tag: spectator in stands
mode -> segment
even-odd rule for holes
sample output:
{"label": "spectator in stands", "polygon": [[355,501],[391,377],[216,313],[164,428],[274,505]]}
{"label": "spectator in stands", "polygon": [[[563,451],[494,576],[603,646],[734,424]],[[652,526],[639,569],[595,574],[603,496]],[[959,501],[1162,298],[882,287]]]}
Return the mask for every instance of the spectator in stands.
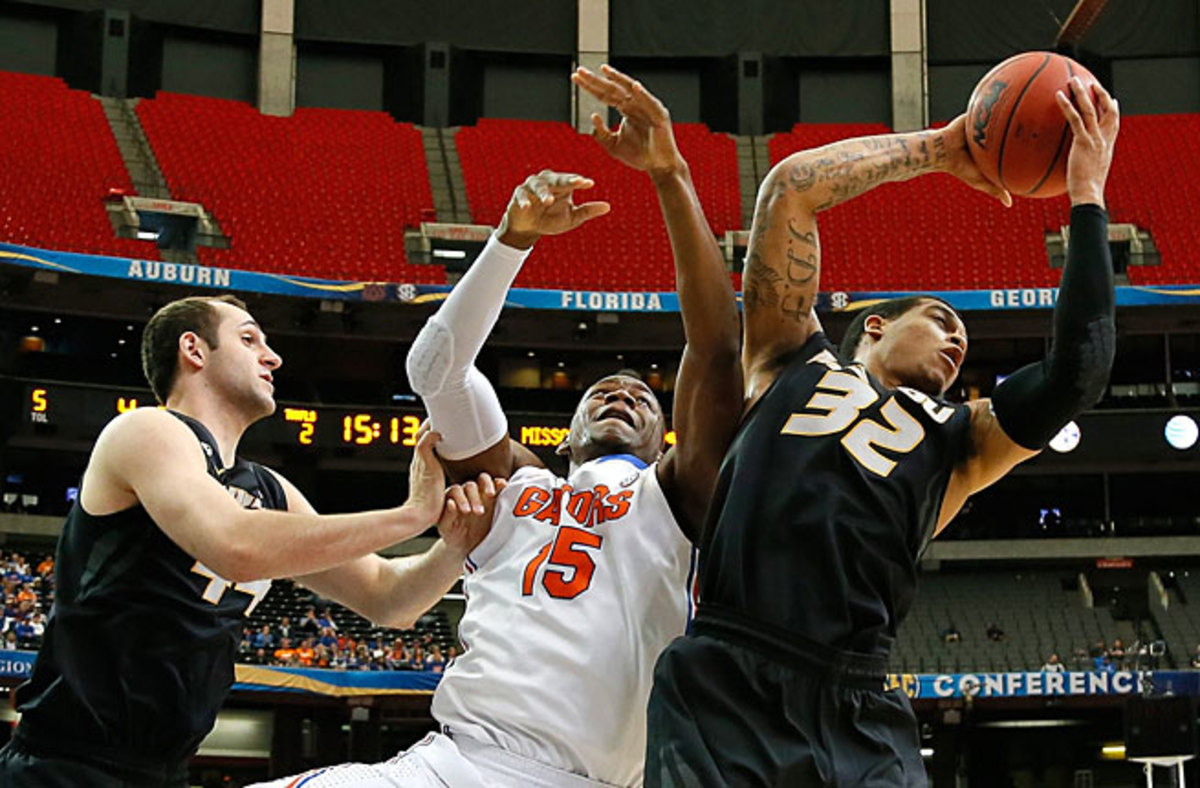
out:
{"label": "spectator in stands", "polygon": [[37,600],[37,596],[33,588],[32,582],[26,582],[21,585],[16,597],[18,602],[27,601],[34,604]]}
{"label": "spectator in stands", "polygon": [[281,617],[277,630],[279,637],[293,637],[292,626],[289,616],[285,615]]}
{"label": "spectator in stands", "polygon": [[986,635],[988,639],[994,642],[1001,642],[1006,639],[1006,635],[1002,628],[994,622],[988,624],[986,631]]}
{"label": "spectator in stands", "polygon": [[1190,663],[1191,667],[1194,668],[1200,669],[1200,644],[1198,644],[1195,649],[1191,658]]}
{"label": "spectator in stands", "polygon": [[315,634],[320,632],[322,626],[316,612],[316,608],[310,605],[296,627],[302,632],[311,632]]}
{"label": "spectator in stands", "polygon": [[267,665],[271,664],[271,656],[266,648],[257,648],[249,658],[248,660],[249,664],[260,665]]}
{"label": "spectator in stands", "polygon": [[38,565],[37,570],[38,576],[41,578],[45,578],[52,574],[54,570],[54,559],[52,555],[46,554]]}
{"label": "spectator in stands", "polygon": [[3,647],[8,650],[18,650],[20,647],[18,643],[17,635],[14,629],[8,629],[3,636],[4,645]]}
{"label": "spectator in stands", "polygon": [[1118,637],[1114,639],[1111,649],[1109,651],[1109,659],[1115,669],[1119,670],[1123,668],[1126,653],[1122,639]]}
{"label": "spectator in stands", "polygon": [[458,655],[458,651],[455,645],[449,645],[446,656],[447,665],[453,662]]}
{"label": "spectator in stands", "polygon": [[28,618],[21,618],[15,625],[13,629],[16,635],[19,647],[25,649],[37,648],[39,639],[35,637],[35,633],[33,627]]}
{"label": "spectator in stands", "polygon": [[1065,672],[1065,667],[1062,663],[1058,654],[1052,652],[1041,668],[1042,672]]}
{"label": "spectator in stands", "polygon": [[313,638],[305,638],[297,648],[295,654],[297,663],[303,667],[311,667],[315,656]]}
{"label": "spectator in stands", "polygon": [[311,663],[313,667],[324,668],[328,668],[331,662],[332,656],[327,646],[318,643],[314,648],[314,655]]}
{"label": "spectator in stands", "polygon": [[337,631],[338,627],[332,616],[331,609],[328,607],[324,607],[317,619],[317,623],[320,630],[328,628]]}
{"label": "spectator in stands", "polygon": [[953,622],[950,622],[946,629],[941,632],[943,643],[947,645],[961,642],[961,634]]}
{"label": "spectator in stands", "polygon": [[388,668],[394,670],[406,670],[411,669],[411,665],[407,650],[401,638],[396,638],[387,654],[386,661]]}
{"label": "spectator in stands", "polygon": [[328,649],[338,647],[338,638],[333,629],[329,627],[324,627],[321,632],[320,638],[318,639],[318,643]]}
{"label": "spectator in stands", "polygon": [[281,638],[279,648],[275,650],[273,656],[277,664],[286,665],[293,663],[296,656],[296,651],[289,638]]}
{"label": "spectator in stands", "polygon": [[431,646],[431,650],[426,654],[425,661],[425,669],[437,673],[443,672],[446,662],[439,645],[435,643]]}
{"label": "spectator in stands", "polygon": [[260,649],[273,650],[275,646],[275,638],[272,633],[270,624],[264,624],[250,636],[250,644],[253,649]]}

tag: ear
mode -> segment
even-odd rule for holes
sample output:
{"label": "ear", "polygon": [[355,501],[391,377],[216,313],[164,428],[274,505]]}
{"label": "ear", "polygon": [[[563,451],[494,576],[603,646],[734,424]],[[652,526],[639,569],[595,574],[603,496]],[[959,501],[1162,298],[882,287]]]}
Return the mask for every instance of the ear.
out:
{"label": "ear", "polygon": [[208,347],[196,332],[188,331],[181,334],[179,340],[179,348],[181,361],[198,370],[204,366],[207,357]]}
{"label": "ear", "polygon": [[884,328],[888,321],[883,317],[876,314],[872,314],[867,317],[864,323],[864,333],[870,336],[873,341],[877,341],[882,337]]}

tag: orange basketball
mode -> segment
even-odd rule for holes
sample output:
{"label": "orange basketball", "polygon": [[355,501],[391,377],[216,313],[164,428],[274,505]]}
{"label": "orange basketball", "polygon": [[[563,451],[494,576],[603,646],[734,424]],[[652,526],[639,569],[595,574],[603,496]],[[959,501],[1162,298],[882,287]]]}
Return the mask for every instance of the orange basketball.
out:
{"label": "orange basketball", "polygon": [[987,73],[975,88],[969,100],[966,133],[970,154],[984,176],[1016,196],[1044,198],[1060,195],[1066,191],[1066,162],[1072,139],[1071,131],[1055,99],[1055,93],[1060,90],[1071,96],[1067,80],[1079,75],[1088,87],[1097,81],[1089,71],[1070,58],[1050,52],[1027,52],[1008,58]]}

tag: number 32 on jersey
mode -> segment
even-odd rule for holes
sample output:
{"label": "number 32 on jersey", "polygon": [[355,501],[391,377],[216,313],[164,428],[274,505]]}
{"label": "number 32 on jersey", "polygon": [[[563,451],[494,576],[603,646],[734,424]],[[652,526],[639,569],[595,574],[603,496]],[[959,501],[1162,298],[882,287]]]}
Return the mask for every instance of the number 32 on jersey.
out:
{"label": "number 32 on jersey", "polygon": [[[888,477],[897,462],[881,453],[880,449],[905,455],[916,448],[925,437],[925,431],[920,422],[906,411],[895,398],[888,400],[878,411],[884,422],[860,416],[861,412],[879,399],[879,395],[868,381],[864,369],[857,365],[842,367],[827,350],[811,358],[810,363],[823,364],[829,368],[816,386],[817,390],[805,406],[809,413],[793,413],[783,427],[781,434],[813,437],[846,432],[840,442],[861,466],[882,477]],[[939,404],[921,392],[901,386],[898,390],[918,402],[935,422],[943,424],[953,416],[953,408]]]}

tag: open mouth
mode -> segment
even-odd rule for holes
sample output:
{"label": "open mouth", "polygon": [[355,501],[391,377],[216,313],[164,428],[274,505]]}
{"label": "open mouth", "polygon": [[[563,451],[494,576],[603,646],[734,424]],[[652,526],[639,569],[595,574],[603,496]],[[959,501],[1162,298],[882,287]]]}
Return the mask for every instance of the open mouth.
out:
{"label": "open mouth", "polygon": [[632,415],[624,409],[619,407],[610,406],[604,409],[598,414],[597,421],[611,419],[615,419],[624,422],[632,428],[636,428]]}
{"label": "open mouth", "polygon": [[950,364],[953,369],[957,370],[962,360],[962,352],[956,348],[944,349],[939,352]]}

